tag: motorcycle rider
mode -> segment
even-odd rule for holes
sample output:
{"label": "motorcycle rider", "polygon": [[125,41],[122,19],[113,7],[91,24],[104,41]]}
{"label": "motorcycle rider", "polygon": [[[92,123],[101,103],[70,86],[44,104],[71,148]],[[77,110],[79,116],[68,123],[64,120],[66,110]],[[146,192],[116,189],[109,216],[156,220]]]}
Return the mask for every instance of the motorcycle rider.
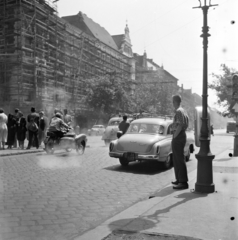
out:
{"label": "motorcycle rider", "polygon": [[62,116],[60,113],[56,113],[52,119],[51,120],[50,125],[48,130],[49,132],[53,132],[57,137],[57,139],[61,139],[59,138],[63,137],[64,133],[65,133],[65,129],[68,130],[69,128],[69,127],[62,119],[61,120]]}

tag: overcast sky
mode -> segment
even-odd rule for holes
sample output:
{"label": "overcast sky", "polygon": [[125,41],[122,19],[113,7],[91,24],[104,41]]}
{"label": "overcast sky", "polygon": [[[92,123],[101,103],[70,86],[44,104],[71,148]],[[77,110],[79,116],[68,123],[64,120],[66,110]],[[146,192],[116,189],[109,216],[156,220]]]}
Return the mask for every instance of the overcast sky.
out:
{"label": "overcast sky", "polygon": [[[202,75],[203,57],[202,38],[199,36],[202,34],[203,14],[201,9],[193,9],[193,7],[199,6],[199,0],[59,0],[57,4],[60,17],[70,15],[74,15],[81,11],[103,27],[112,35],[123,34],[126,23],[128,23],[133,51],[141,55],[146,51],[148,58],[152,58],[154,62],[161,66],[163,64],[164,68],[174,76],[179,79],[178,85],[183,84],[184,88],[188,89],[192,88],[192,91],[202,95]],[[238,0],[211,0],[211,4],[219,4],[219,6],[210,8],[208,14],[208,23],[210,35],[208,49],[208,67],[209,81],[212,81],[210,73],[219,73],[220,65],[225,64],[238,70]],[[209,91],[209,97],[208,101],[211,106],[216,101],[215,94]],[[204,5],[204,0],[200,2]]]}

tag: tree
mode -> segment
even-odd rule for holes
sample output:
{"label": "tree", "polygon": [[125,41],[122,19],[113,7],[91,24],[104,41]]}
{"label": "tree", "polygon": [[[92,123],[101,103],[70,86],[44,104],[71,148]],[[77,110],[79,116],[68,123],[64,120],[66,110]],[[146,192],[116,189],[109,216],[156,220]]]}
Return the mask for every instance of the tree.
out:
{"label": "tree", "polygon": [[173,92],[170,91],[174,89],[170,86],[171,82],[165,80],[159,76],[156,72],[152,71],[150,72],[149,72],[139,76],[139,80],[135,90],[134,99],[136,110],[137,111],[143,110],[149,112],[155,112],[156,114],[165,115],[170,115],[172,112],[172,104],[171,99]]}
{"label": "tree", "polygon": [[109,74],[104,76],[95,78],[87,79],[87,82],[85,102],[92,111],[99,117],[107,115],[109,116],[114,113],[118,110],[124,112],[130,111],[131,101],[129,97],[127,84],[119,77],[115,74]]}
{"label": "tree", "polygon": [[231,95],[231,90],[232,92],[231,85],[232,85],[231,80],[232,75],[238,71],[234,70],[236,69],[230,68],[224,64],[221,64],[221,74],[215,74],[213,73],[212,75],[214,79],[212,83],[208,84],[208,87],[213,90],[215,90],[216,94],[218,98],[218,104],[223,107],[224,107],[223,116],[226,116],[232,114],[232,109],[234,105],[235,102],[232,100]]}

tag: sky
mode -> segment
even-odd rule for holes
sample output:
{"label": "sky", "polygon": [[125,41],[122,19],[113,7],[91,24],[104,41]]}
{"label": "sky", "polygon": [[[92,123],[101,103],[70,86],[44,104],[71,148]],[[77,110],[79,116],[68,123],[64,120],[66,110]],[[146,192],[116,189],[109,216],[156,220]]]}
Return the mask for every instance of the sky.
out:
{"label": "sky", "polygon": [[[94,0],[59,0],[57,4],[59,16],[75,15],[80,11],[99,24],[103,27],[112,35],[123,34],[126,24],[128,24],[133,52],[141,55],[146,51],[147,57],[153,59],[154,62],[161,66],[179,80],[177,85],[182,86],[186,89],[192,89],[192,92],[202,95],[203,81],[203,47],[201,38],[203,22],[203,13],[201,9],[193,8],[199,6],[199,0]],[[211,0],[212,5],[218,4],[218,6],[209,8],[208,17],[209,34],[211,35],[208,40],[208,82],[212,82],[212,73],[220,73],[220,65],[225,64],[229,67],[234,68],[238,70],[238,0]],[[208,102],[210,106],[220,108],[216,104],[217,100],[215,92],[208,90]],[[202,5],[204,5],[205,0],[201,0]],[[208,5],[210,0],[206,0]]]}

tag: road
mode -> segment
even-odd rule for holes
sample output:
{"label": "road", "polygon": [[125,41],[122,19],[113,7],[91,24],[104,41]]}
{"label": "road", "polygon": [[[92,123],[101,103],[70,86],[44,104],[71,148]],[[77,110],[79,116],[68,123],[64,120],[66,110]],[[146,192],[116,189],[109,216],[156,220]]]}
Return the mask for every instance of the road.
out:
{"label": "road", "polygon": [[[67,153],[58,151],[55,155],[51,156],[44,153],[30,154],[0,158],[0,240],[10,239],[25,240],[32,239],[37,240],[60,239],[71,239],[97,226],[105,220],[129,207],[137,202],[148,198],[170,183],[174,178],[174,173],[173,169],[167,170],[163,170],[160,165],[151,163],[132,163],[126,168],[121,167],[118,160],[108,157],[108,147],[106,147],[100,137],[88,137],[88,143],[90,147],[86,148],[85,155],[79,156],[73,152]],[[215,135],[212,139],[211,144],[211,149],[213,154],[218,154],[226,149],[232,148],[234,139],[231,134],[226,134],[224,130],[215,130]],[[193,153],[190,160],[187,164],[188,172],[193,171],[196,167],[197,162]]]}

